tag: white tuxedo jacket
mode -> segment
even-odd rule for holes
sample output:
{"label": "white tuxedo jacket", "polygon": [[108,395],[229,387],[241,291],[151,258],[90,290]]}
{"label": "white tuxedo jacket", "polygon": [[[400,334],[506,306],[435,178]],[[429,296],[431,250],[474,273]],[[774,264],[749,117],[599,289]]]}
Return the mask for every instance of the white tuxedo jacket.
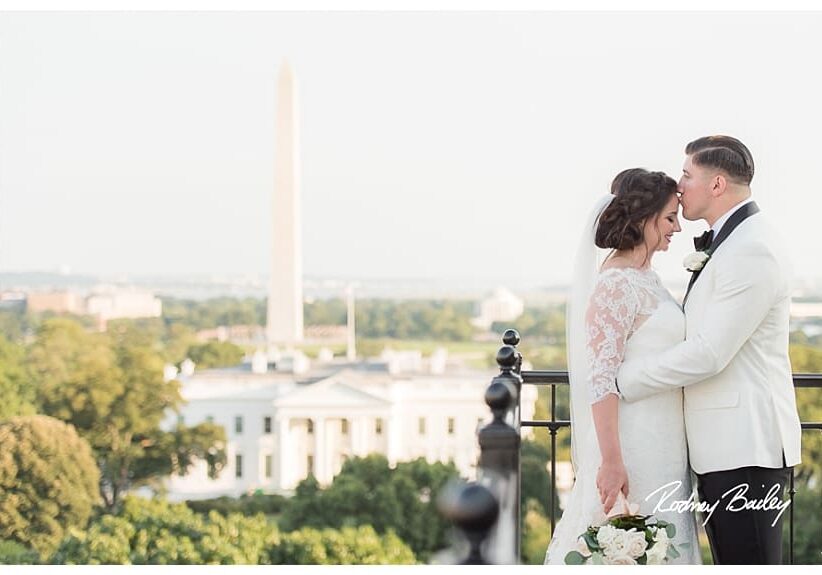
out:
{"label": "white tuxedo jacket", "polygon": [[775,231],[758,212],[742,221],[717,248],[695,282],[685,304],[686,340],[663,354],[624,363],[618,373],[617,382],[624,401],[632,402],[662,391],[684,386],[684,411],[691,467],[698,474],[750,466],[777,468],[783,467],[783,453],[788,466],[800,464],[801,432],[788,352],[791,281],[789,257]]}

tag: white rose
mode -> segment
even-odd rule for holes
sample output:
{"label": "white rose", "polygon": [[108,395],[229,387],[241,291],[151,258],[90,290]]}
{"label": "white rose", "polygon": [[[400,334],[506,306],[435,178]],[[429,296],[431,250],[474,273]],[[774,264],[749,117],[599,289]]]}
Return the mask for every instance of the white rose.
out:
{"label": "white rose", "polygon": [[611,556],[607,555],[603,558],[603,563],[607,565],[638,565],[635,559],[626,554],[619,554]]}
{"label": "white rose", "polygon": [[698,251],[688,255],[683,259],[683,264],[687,270],[692,272],[701,270],[704,266],[706,262],[710,259],[710,255],[702,251]]}
{"label": "white rose", "polygon": [[625,548],[626,551],[629,556],[636,559],[642,556],[645,552],[648,546],[644,532],[639,532],[632,528],[626,535]]}
{"label": "white rose", "polygon": [[600,547],[604,548],[611,545],[617,537],[619,532],[621,531],[611,525],[607,524],[600,527],[597,533],[596,539],[600,546]]}
{"label": "white rose", "polygon": [[615,535],[611,540],[602,546],[605,553],[610,556],[617,556],[627,554],[627,532],[622,529],[615,529]]}
{"label": "white rose", "polygon": [[576,549],[575,550],[580,553],[584,557],[591,557],[591,552],[588,547],[586,542],[585,542],[584,538],[580,537],[577,541]]}

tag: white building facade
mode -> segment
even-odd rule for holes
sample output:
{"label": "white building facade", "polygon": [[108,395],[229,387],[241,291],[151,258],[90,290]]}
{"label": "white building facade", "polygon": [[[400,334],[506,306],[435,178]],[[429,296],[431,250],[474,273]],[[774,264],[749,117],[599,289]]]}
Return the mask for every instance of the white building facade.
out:
{"label": "white building facade", "polygon": [[506,288],[500,287],[495,290],[491,296],[481,301],[479,305],[479,315],[471,321],[474,325],[483,329],[488,329],[495,322],[513,321],[520,317],[524,310],[524,303],[522,299],[518,297]]}
{"label": "white building facade", "polygon": [[85,301],[86,313],[97,316],[102,321],[124,318],[149,318],[162,316],[162,301],[152,293],[135,288],[119,288],[112,286],[98,286]]}
{"label": "white building facade", "polygon": [[[179,415],[187,426],[209,421],[225,427],[227,438],[227,465],[216,479],[208,478],[205,462],[198,462],[186,476],[168,478],[166,485],[168,497],[173,500],[234,496],[254,492],[289,493],[311,472],[323,486],[330,484],[347,458],[377,453],[385,455],[391,465],[421,457],[430,462],[453,462],[464,477],[475,478],[478,453],[477,428],[492,418],[484,399],[484,392],[491,380],[488,373],[399,375],[359,368],[340,368],[335,372],[312,378],[312,383],[299,383],[292,374],[275,373],[255,374],[248,371],[209,371],[182,378],[184,398],[188,401]],[[533,419],[537,388],[526,385],[523,389],[522,419]],[[178,420],[170,415],[165,424],[170,427]]]}

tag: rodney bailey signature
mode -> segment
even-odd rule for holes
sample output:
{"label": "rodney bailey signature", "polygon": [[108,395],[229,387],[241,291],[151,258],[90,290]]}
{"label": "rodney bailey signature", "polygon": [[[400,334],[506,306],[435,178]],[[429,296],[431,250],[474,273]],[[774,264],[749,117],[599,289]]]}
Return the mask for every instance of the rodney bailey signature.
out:
{"label": "rodney bailey signature", "polygon": [[663,491],[659,501],[654,508],[653,513],[670,511],[680,513],[699,511],[707,514],[701,525],[705,526],[722,500],[732,495],[725,508],[728,512],[736,512],[746,510],[768,511],[780,510],[771,525],[773,527],[790,504],[790,500],[782,502],[777,495],[780,490],[779,484],[775,484],[762,499],[749,499],[744,496],[749,491],[749,485],[745,483],[739,484],[725,492],[720,498],[712,504],[695,500],[695,494],[692,492],[688,499],[667,501],[682,487],[682,481],[677,480],[662,486],[647,496],[645,500],[649,500],[656,494]]}

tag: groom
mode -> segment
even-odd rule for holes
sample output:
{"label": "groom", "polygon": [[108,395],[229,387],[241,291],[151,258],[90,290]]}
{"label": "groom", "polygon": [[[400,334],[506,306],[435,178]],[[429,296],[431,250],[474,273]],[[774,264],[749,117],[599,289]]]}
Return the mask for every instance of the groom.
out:
{"label": "groom", "polygon": [[692,274],[683,306],[686,317],[686,341],[658,356],[623,364],[617,376],[622,399],[631,402],[677,387],[684,387],[684,410],[691,467],[697,475],[700,500],[717,508],[705,525],[716,564],[781,564],[781,531],[783,516],[776,507],[790,478],[791,467],[800,463],[800,429],[788,352],[791,286],[788,257],[777,235],[751,199],[750,183],[754,174],[754,163],[747,146],[729,136],[708,136],[688,143],[679,190],[684,219],[704,219],[712,229],[696,241],[698,253],[687,258]]}

